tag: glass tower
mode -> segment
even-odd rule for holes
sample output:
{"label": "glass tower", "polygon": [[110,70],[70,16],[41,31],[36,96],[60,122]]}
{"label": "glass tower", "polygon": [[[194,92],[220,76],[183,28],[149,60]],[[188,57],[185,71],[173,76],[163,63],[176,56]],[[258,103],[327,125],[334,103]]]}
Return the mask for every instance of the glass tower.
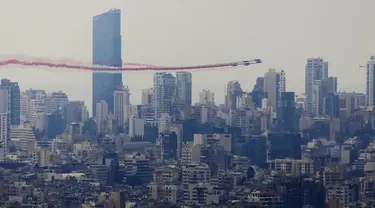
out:
{"label": "glass tower", "polygon": [[[118,67],[122,67],[121,48],[121,10],[110,10],[110,11],[97,15],[93,17],[93,65],[100,65]],[[96,104],[102,100],[106,101],[110,112],[113,112],[114,106],[114,92],[117,86],[122,85],[122,73],[120,72],[113,73],[93,72],[93,113],[96,113]]]}

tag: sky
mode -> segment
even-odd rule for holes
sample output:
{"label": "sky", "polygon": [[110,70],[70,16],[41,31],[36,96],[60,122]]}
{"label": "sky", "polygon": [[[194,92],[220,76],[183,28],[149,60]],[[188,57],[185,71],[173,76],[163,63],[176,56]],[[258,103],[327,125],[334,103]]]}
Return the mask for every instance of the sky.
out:
{"label": "sky", "polygon": [[[375,20],[375,0],[352,1],[348,0],[316,0],[312,1],[290,0],[187,0],[66,0],[62,1],[40,0],[2,0],[0,11],[0,59],[8,55],[22,55],[42,57],[53,59],[72,59],[92,63],[92,17],[113,8],[122,9],[122,56],[124,61],[165,66],[177,66],[222,63],[257,58],[262,59],[263,63],[244,68],[233,68],[193,72],[193,100],[197,102],[200,90],[208,89],[214,92],[217,103],[223,103],[225,86],[228,81],[238,80],[245,91],[251,91],[257,77],[261,76],[271,68],[278,70],[285,69],[288,91],[304,93],[304,76],[306,59],[310,57],[321,57],[329,62],[329,75],[338,77],[340,90],[365,92],[365,69],[358,66],[366,64],[369,57],[375,54],[375,29],[373,21]],[[19,83],[21,90],[30,89],[44,89],[50,92],[60,90],[68,94],[70,100],[84,100],[87,106],[91,109],[92,89],[92,76],[90,72],[69,71],[62,69],[30,68],[14,66],[0,68],[0,78],[8,78]],[[132,90],[131,103],[136,104],[141,102],[141,90],[152,87],[153,72],[125,72],[122,81]]]}

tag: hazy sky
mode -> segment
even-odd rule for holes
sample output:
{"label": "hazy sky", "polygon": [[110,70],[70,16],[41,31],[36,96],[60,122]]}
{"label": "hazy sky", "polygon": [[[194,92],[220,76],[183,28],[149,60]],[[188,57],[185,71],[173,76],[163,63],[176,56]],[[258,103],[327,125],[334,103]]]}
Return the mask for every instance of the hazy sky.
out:
{"label": "hazy sky", "polygon": [[[375,0],[317,0],[311,1],[289,0],[73,0],[2,0],[0,10],[0,55],[26,55],[53,58],[69,58],[90,62],[92,58],[92,16],[112,8],[122,9],[123,61],[167,66],[208,64],[256,58],[262,59],[264,63],[260,65],[237,69],[233,68],[211,71],[193,73],[193,98],[197,101],[199,91],[206,88],[215,91],[217,102],[223,102],[225,84],[230,80],[239,80],[244,90],[251,90],[257,77],[262,75],[270,68],[285,69],[287,79],[287,90],[299,93],[304,92],[304,75],[306,58],[320,56],[329,62],[330,76],[337,76],[339,80],[339,89],[350,91],[365,91],[365,71],[357,66],[365,63],[370,55],[375,55]],[[90,109],[91,97],[92,75],[88,72],[75,72],[58,69],[38,69],[14,67],[0,69],[0,78],[6,77],[19,82],[22,90],[29,88],[50,90],[61,90],[67,93],[71,100],[84,100]],[[124,84],[130,86],[132,93],[132,103],[139,103],[141,98],[141,90],[152,86],[152,72],[128,72],[123,75]]]}

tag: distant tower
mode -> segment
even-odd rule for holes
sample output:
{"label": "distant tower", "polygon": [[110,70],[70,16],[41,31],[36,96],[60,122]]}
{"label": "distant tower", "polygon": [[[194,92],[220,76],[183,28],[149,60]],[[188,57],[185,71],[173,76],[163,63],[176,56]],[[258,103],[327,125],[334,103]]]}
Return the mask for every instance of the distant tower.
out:
{"label": "distant tower", "polygon": [[203,91],[199,93],[199,104],[210,106],[213,106],[215,103],[215,98],[214,93],[208,90],[203,90]]}
{"label": "distant tower", "polygon": [[[97,15],[93,17],[93,65],[103,65],[107,66],[120,67],[122,66],[121,49],[121,10],[110,10],[110,11]],[[96,113],[96,104],[103,99],[108,105],[110,113],[114,113],[114,92],[116,88],[122,84],[122,73],[120,72],[113,73],[97,72],[93,72],[93,113]]]}
{"label": "distant tower", "polygon": [[125,127],[125,126],[129,121],[129,115],[130,97],[130,93],[128,88],[121,87],[114,92],[114,115],[117,120],[117,123],[118,127]]}
{"label": "distant tower", "polygon": [[151,88],[147,89],[143,89],[142,92],[142,106],[150,106],[152,105],[153,89]]}
{"label": "distant tower", "polygon": [[286,76],[284,70],[281,70],[280,74],[279,72],[280,76],[280,93],[285,92],[286,92]]}
{"label": "distant tower", "polygon": [[47,95],[44,99],[45,110],[45,114],[52,114],[58,112],[58,109],[62,107],[65,107],[66,104],[68,104],[68,96],[64,93],[60,91],[58,92],[54,92],[50,94]]}
{"label": "distant tower", "polygon": [[295,93],[293,92],[282,92],[281,94],[280,101],[278,104],[277,116],[282,130],[288,132],[295,132],[297,129],[296,116],[295,97]]}
{"label": "distant tower", "polygon": [[366,77],[366,98],[367,104],[368,106],[372,106],[375,105],[375,56],[371,56],[367,64]]}
{"label": "distant tower", "polygon": [[109,115],[108,104],[103,100],[96,104],[96,110],[95,119],[97,126],[98,133],[104,133],[106,129],[108,117]]}
{"label": "distant tower", "polygon": [[239,82],[237,81],[230,81],[227,86],[226,99],[226,107],[229,109],[236,109],[237,104],[237,100],[239,96],[242,96],[243,92],[243,91]]}
{"label": "distant tower", "polygon": [[281,74],[283,74],[284,78],[284,83],[283,83],[285,86],[285,74],[282,70],[282,73],[278,73],[275,69],[269,69],[269,71],[268,72],[264,74],[264,91],[267,95],[268,101],[269,99],[270,106],[276,108],[280,97],[280,93],[281,87],[280,88],[281,82]]}
{"label": "distant tower", "polygon": [[8,89],[9,97],[10,98],[8,107],[9,109],[9,120],[8,122],[12,125],[20,125],[20,90],[19,86],[17,82],[11,82],[11,81],[7,79],[3,79],[1,80],[0,89]]}
{"label": "distant tower", "polygon": [[183,103],[190,105],[192,104],[192,74],[189,72],[177,72],[176,75],[177,93],[176,91],[177,100],[178,102]]}
{"label": "distant tower", "polygon": [[153,82],[154,88],[153,86],[154,94],[153,98],[154,120],[154,124],[159,124],[161,117],[161,113],[166,113],[170,115],[172,110],[173,104],[175,103],[176,91],[176,86],[175,77],[169,73],[162,72],[158,72],[154,75]]}
{"label": "distant tower", "polygon": [[323,62],[325,61],[321,58],[309,58],[308,57],[307,62],[305,69],[306,70],[305,77],[305,87],[306,103],[305,105],[306,109],[305,109],[308,113],[312,113],[313,111],[312,107],[313,99],[313,86],[316,85],[316,81],[319,80],[324,80],[329,77],[328,76],[328,62]]}

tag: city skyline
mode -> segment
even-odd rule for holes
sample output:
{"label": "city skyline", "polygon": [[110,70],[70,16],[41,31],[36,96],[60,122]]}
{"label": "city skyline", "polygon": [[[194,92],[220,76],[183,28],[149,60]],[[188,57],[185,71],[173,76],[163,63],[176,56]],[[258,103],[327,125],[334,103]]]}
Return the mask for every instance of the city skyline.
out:
{"label": "city skyline", "polygon": [[[375,43],[370,38],[375,32],[359,23],[371,20],[371,12],[366,12],[374,3],[370,1],[363,1],[359,3],[341,2],[341,9],[336,8],[336,1],[326,3],[320,11],[323,15],[316,17],[309,11],[294,11],[303,6],[295,0],[287,3],[275,3],[275,8],[283,8],[285,12],[271,10],[278,18],[268,19],[260,11],[266,8],[266,4],[258,1],[247,2],[239,1],[235,4],[220,1],[213,4],[200,2],[200,7],[195,7],[197,2],[192,1],[183,5],[196,11],[197,15],[191,19],[195,24],[189,24],[184,30],[178,20],[185,21],[189,10],[184,12],[182,7],[172,1],[162,1],[158,4],[143,1],[135,2],[109,1],[105,3],[93,2],[87,12],[80,9],[84,4],[73,2],[76,7],[72,9],[71,16],[66,17],[58,11],[42,11],[36,7],[47,2],[40,0],[29,7],[37,11],[38,15],[23,9],[13,14],[15,23],[22,28],[31,25],[40,28],[41,32],[34,31],[27,36],[18,29],[5,24],[4,38],[12,38],[16,33],[17,43],[13,44],[8,41],[0,40],[2,47],[0,54],[29,54],[56,58],[65,57],[86,60],[91,60],[91,18],[111,8],[118,8],[123,11],[122,26],[124,61],[139,62],[161,65],[184,65],[226,61],[251,57],[259,57],[265,61],[261,66],[253,66],[248,69],[231,69],[214,71],[222,75],[214,79],[210,79],[212,72],[193,72],[193,101],[197,101],[199,92],[205,88],[215,92],[218,103],[224,103],[224,86],[231,80],[238,80],[246,90],[250,90],[255,83],[255,78],[261,76],[270,68],[285,69],[288,81],[287,91],[294,91],[298,94],[305,92],[297,86],[304,75],[304,67],[307,58],[320,56],[330,63],[331,76],[336,76],[340,81],[340,90],[365,92],[363,81],[365,70],[358,68],[374,53],[370,50]],[[84,99],[91,111],[91,80],[89,73],[54,71],[16,70],[2,69],[4,73],[3,77],[18,81],[22,91],[29,88],[53,91],[63,90],[74,100]],[[127,73],[123,76],[124,84],[130,87],[133,93],[132,100],[136,103],[141,103],[141,90],[150,87],[153,73]],[[236,7],[237,14],[220,16],[215,10],[226,11]],[[223,26],[230,31],[230,25],[235,25],[238,31],[235,35],[227,32],[218,33]],[[6,15],[16,7],[11,3],[7,3],[0,14]],[[71,8],[73,1],[67,1],[63,4],[49,5],[53,8]],[[256,19],[262,21],[252,21],[253,28],[240,27],[245,19]],[[161,15],[150,9],[156,6],[156,8],[168,6],[169,10]],[[320,22],[317,32],[306,27],[314,22]],[[45,44],[40,49],[34,45],[43,40],[53,45]],[[260,9],[249,12],[245,9],[250,4]],[[42,82],[36,82],[29,77],[41,77],[46,77]],[[281,33],[280,27],[289,30],[288,37]],[[205,28],[202,24],[213,24],[221,27]],[[145,11],[153,17],[141,16],[138,11]],[[289,16],[281,16],[281,14],[292,9]],[[297,22],[295,16],[299,16],[306,22]],[[71,34],[64,37],[54,32]],[[207,77],[203,82],[194,77]],[[50,20],[42,19],[46,14],[50,15]],[[318,5],[310,4],[311,12]],[[328,25],[334,21],[339,23],[332,27]],[[212,17],[202,16],[206,11]],[[50,27],[41,28],[41,24],[46,24]],[[167,19],[172,14],[176,20]],[[354,28],[348,29],[347,24],[353,25]],[[60,27],[51,26],[53,21]],[[299,47],[297,43],[303,43],[304,47]],[[152,35],[146,32],[152,28]],[[261,36],[271,31],[271,35]],[[174,36],[164,36],[173,32]],[[286,46],[289,52],[284,54]],[[206,53],[213,54],[207,58]]]}
{"label": "city skyline", "polygon": [[268,2],[257,0],[126,1],[122,0],[60,1],[35,0],[21,6],[6,2],[7,9],[0,8],[0,24],[4,25],[0,47],[0,207],[95,207],[112,208],[135,207],[249,207],[300,208],[375,207],[375,49],[375,31],[370,26],[375,16],[371,10],[375,5],[375,1],[365,0],[359,1],[317,0],[312,3],[290,0]]}

